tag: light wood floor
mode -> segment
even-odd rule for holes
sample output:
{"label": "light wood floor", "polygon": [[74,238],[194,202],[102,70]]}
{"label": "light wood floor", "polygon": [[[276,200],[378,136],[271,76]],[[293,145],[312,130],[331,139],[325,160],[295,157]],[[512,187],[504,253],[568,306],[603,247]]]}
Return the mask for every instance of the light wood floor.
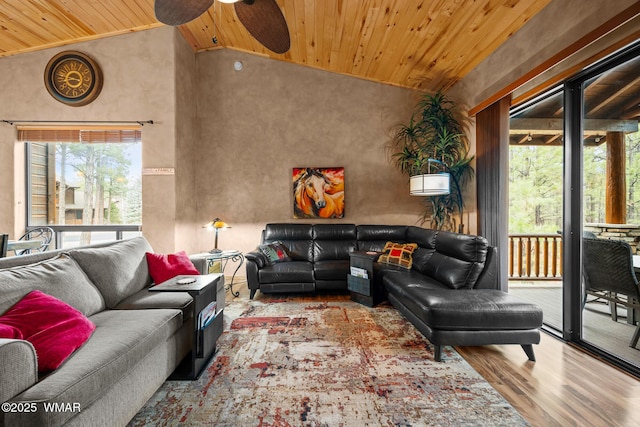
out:
{"label": "light wood floor", "polygon": [[[461,347],[455,348],[467,361],[478,372],[520,412],[522,416],[534,426],[640,426],[640,380],[613,367],[562,341],[543,333],[540,345],[534,346],[537,362],[529,362],[522,348],[516,345],[504,346]],[[348,300],[348,294],[323,294],[308,294],[286,295],[291,301]],[[245,283],[238,281],[234,285],[234,291],[240,290],[240,299],[249,299],[249,293]],[[268,301],[271,297],[257,292],[255,300]],[[232,296],[227,292],[227,301],[233,300]],[[274,295],[277,299],[283,299],[284,295]]]}

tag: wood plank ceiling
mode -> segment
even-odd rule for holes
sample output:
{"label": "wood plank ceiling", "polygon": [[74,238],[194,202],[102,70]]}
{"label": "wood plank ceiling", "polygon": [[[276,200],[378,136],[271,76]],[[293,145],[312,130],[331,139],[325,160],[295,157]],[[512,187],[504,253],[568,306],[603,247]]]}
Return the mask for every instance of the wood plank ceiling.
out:
{"label": "wood plank ceiling", "polygon": [[[548,0],[277,0],[288,23],[291,39],[291,49],[282,55],[270,52],[253,39],[239,21],[232,5],[215,1],[212,7],[200,17],[180,27],[180,31],[195,52],[223,48],[235,49],[271,58],[397,86],[430,91],[448,88],[463,77],[551,1]],[[1,0],[0,5],[0,57],[162,26],[154,16],[153,0]]]}

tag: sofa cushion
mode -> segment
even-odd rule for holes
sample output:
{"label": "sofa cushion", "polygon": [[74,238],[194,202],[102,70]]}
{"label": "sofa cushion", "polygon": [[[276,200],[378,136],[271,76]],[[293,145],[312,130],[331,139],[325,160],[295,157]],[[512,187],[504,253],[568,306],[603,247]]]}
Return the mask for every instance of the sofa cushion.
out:
{"label": "sofa cushion", "polygon": [[264,235],[264,241],[290,240],[313,240],[313,228],[311,224],[291,223],[270,223],[265,226]]}
{"label": "sofa cushion", "polygon": [[[154,310],[105,310],[89,318],[96,326],[93,336],[61,367],[15,398],[11,401],[41,402],[78,403],[83,408],[87,408],[132,371],[139,363],[143,363],[146,356],[175,333],[183,323],[180,310],[166,309]],[[62,425],[77,413],[69,411],[47,412],[40,406],[31,425]]]}
{"label": "sofa cushion", "polygon": [[415,226],[409,226],[407,229],[407,241],[417,243],[418,247],[413,254],[413,264],[412,268],[422,273],[425,273],[427,267],[427,263],[431,256],[435,251],[436,235],[437,237],[438,232],[437,230],[427,229]]}
{"label": "sofa cushion", "polygon": [[313,267],[313,263],[302,261],[290,261],[292,262],[279,263],[260,269],[258,273],[260,283],[287,283],[310,282],[314,282]]}
{"label": "sofa cushion", "polygon": [[473,288],[484,267],[487,255],[488,243],[484,237],[440,231],[436,238],[436,250],[428,260],[423,272],[453,289],[468,288]]}
{"label": "sofa cushion", "polygon": [[348,274],[350,270],[350,261],[348,260],[330,260],[318,261],[314,263],[314,275],[316,280],[340,280],[346,282]]}
{"label": "sofa cushion", "polygon": [[159,284],[163,282],[179,275],[199,275],[200,273],[184,250],[173,254],[159,254],[148,252],[145,254],[148,266],[150,276],[155,284]]}
{"label": "sofa cushion", "polygon": [[314,258],[315,262],[327,260],[349,260],[349,254],[357,249],[357,242],[354,240],[340,240],[336,241],[326,240],[315,240],[313,244]]}
{"label": "sofa cushion", "polygon": [[313,258],[313,244],[312,240],[294,240],[292,241],[282,241],[289,250],[289,253],[292,261],[312,262]]}
{"label": "sofa cushion", "polygon": [[107,307],[114,308],[120,301],[142,289],[148,287],[151,283],[145,252],[152,252],[152,248],[144,237],[137,237],[132,239],[119,241],[109,246],[96,248],[88,247],[70,251],[70,255],[74,258],[103,295]]}
{"label": "sofa cushion", "polygon": [[279,241],[275,241],[275,242],[263,244],[258,246],[258,250],[263,254],[264,254],[270,265],[278,262],[286,262],[291,261],[291,257],[288,249],[283,243]]}
{"label": "sofa cushion", "polygon": [[349,260],[349,254],[357,249],[356,232],[356,227],[352,224],[317,224],[313,226],[314,237],[313,246],[313,257],[314,262],[326,260]]}
{"label": "sofa cushion", "polygon": [[438,234],[438,230],[428,229],[423,228],[415,226],[409,226],[407,229],[406,240],[410,242],[416,242],[420,248],[429,249],[435,250],[436,238]]}
{"label": "sofa cushion", "polygon": [[61,254],[56,257],[33,264],[29,264],[0,270],[0,314],[4,312],[33,290],[39,290],[68,304],[88,316],[89,316],[105,309],[105,303],[101,294],[76,262],[66,254]]}
{"label": "sofa cushion", "polygon": [[357,239],[357,232],[355,224],[315,224],[313,227],[313,240],[344,240],[353,241]]}
{"label": "sofa cushion", "polygon": [[60,300],[37,290],[29,293],[0,317],[0,325],[8,325],[19,330],[21,336],[17,337],[13,336],[15,331],[7,336],[0,334],[0,338],[15,338],[27,340],[34,346],[38,360],[38,372],[47,372],[55,370],[77,349],[87,341],[95,329],[95,325],[79,311]]}
{"label": "sofa cushion", "polygon": [[184,320],[194,314],[191,306],[193,299],[187,292],[151,292],[147,289],[144,289],[126,298],[117,304],[114,309],[130,310],[149,309],[164,309],[169,308],[182,310]]}
{"label": "sofa cushion", "polygon": [[407,226],[377,225],[358,225],[357,230],[358,250],[363,251],[376,251],[381,252],[386,242],[390,241],[402,243],[406,243]]}
{"label": "sofa cushion", "polygon": [[404,244],[391,242],[387,242],[383,249],[383,253],[378,258],[378,263],[383,263],[397,265],[406,269],[411,269],[413,261],[412,254],[418,246],[414,243],[406,243]]}
{"label": "sofa cushion", "polygon": [[542,324],[542,311],[537,305],[522,301],[515,297],[503,291],[487,289],[477,290],[459,290],[443,289],[426,291],[418,287],[407,287],[406,294],[411,303],[407,304],[407,298],[402,302],[418,317],[433,329],[458,331],[462,330],[475,331],[508,330],[518,330],[539,328]]}
{"label": "sofa cushion", "polygon": [[288,248],[292,261],[302,261],[313,262],[313,228],[311,224],[297,224],[277,223],[275,224],[267,224],[263,234],[263,243],[271,243],[276,241],[280,241]]}
{"label": "sofa cushion", "polygon": [[426,274],[428,266],[428,262],[431,257],[435,251],[435,249],[426,249],[419,246],[412,255],[413,257],[413,262],[412,269],[413,269],[421,273]]}
{"label": "sofa cushion", "polygon": [[[378,273],[381,277],[381,282],[388,292],[398,295],[400,297],[408,295],[404,289],[412,287],[425,290],[435,290],[433,289],[445,290],[450,289],[431,277],[422,274],[414,270],[406,271],[408,270],[396,267],[394,268],[385,268]],[[380,264],[378,265],[382,266],[385,264]]]}

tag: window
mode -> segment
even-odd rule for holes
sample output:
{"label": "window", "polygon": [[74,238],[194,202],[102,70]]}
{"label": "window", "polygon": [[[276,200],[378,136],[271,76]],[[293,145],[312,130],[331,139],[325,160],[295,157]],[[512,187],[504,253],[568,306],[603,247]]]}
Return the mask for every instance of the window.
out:
{"label": "window", "polygon": [[[27,226],[83,226],[96,226],[95,231],[106,225],[139,225],[142,221],[141,148],[141,129],[51,129],[19,128],[19,140],[26,142],[27,198]],[[91,231],[84,227],[82,233],[76,233],[77,244],[88,244],[97,240],[109,240],[114,231],[102,236],[95,232],[92,240]],[[66,233],[65,238],[73,240],[71,233]]]}

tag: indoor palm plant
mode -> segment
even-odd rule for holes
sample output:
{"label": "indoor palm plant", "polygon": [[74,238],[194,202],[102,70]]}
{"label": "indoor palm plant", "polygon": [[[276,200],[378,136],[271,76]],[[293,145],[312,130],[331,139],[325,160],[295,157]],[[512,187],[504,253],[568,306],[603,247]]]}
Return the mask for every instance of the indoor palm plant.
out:
{"label": "indoor palm plant", "polygon": [[[464,202],[462,196],[462,188],[473,176],[474,172],[471,163],[474,157],[469,155],[467,138],[465,132],[465,123],[454,102],[446,97],[441,91],[435,94],[424,94],[418,103],[408,123],[399,125],[395,130],[390,145],[395,163],[402,173],[410,177],[431,173],[439,168],[450,174],[453,184],[449,194],[429,197],[425,199],[425,210],[422,217],[422,223],[430,221],[432,228],[464,231],[463,214]],[[454,215],[457,211],[461,217],[457,224]]]}

